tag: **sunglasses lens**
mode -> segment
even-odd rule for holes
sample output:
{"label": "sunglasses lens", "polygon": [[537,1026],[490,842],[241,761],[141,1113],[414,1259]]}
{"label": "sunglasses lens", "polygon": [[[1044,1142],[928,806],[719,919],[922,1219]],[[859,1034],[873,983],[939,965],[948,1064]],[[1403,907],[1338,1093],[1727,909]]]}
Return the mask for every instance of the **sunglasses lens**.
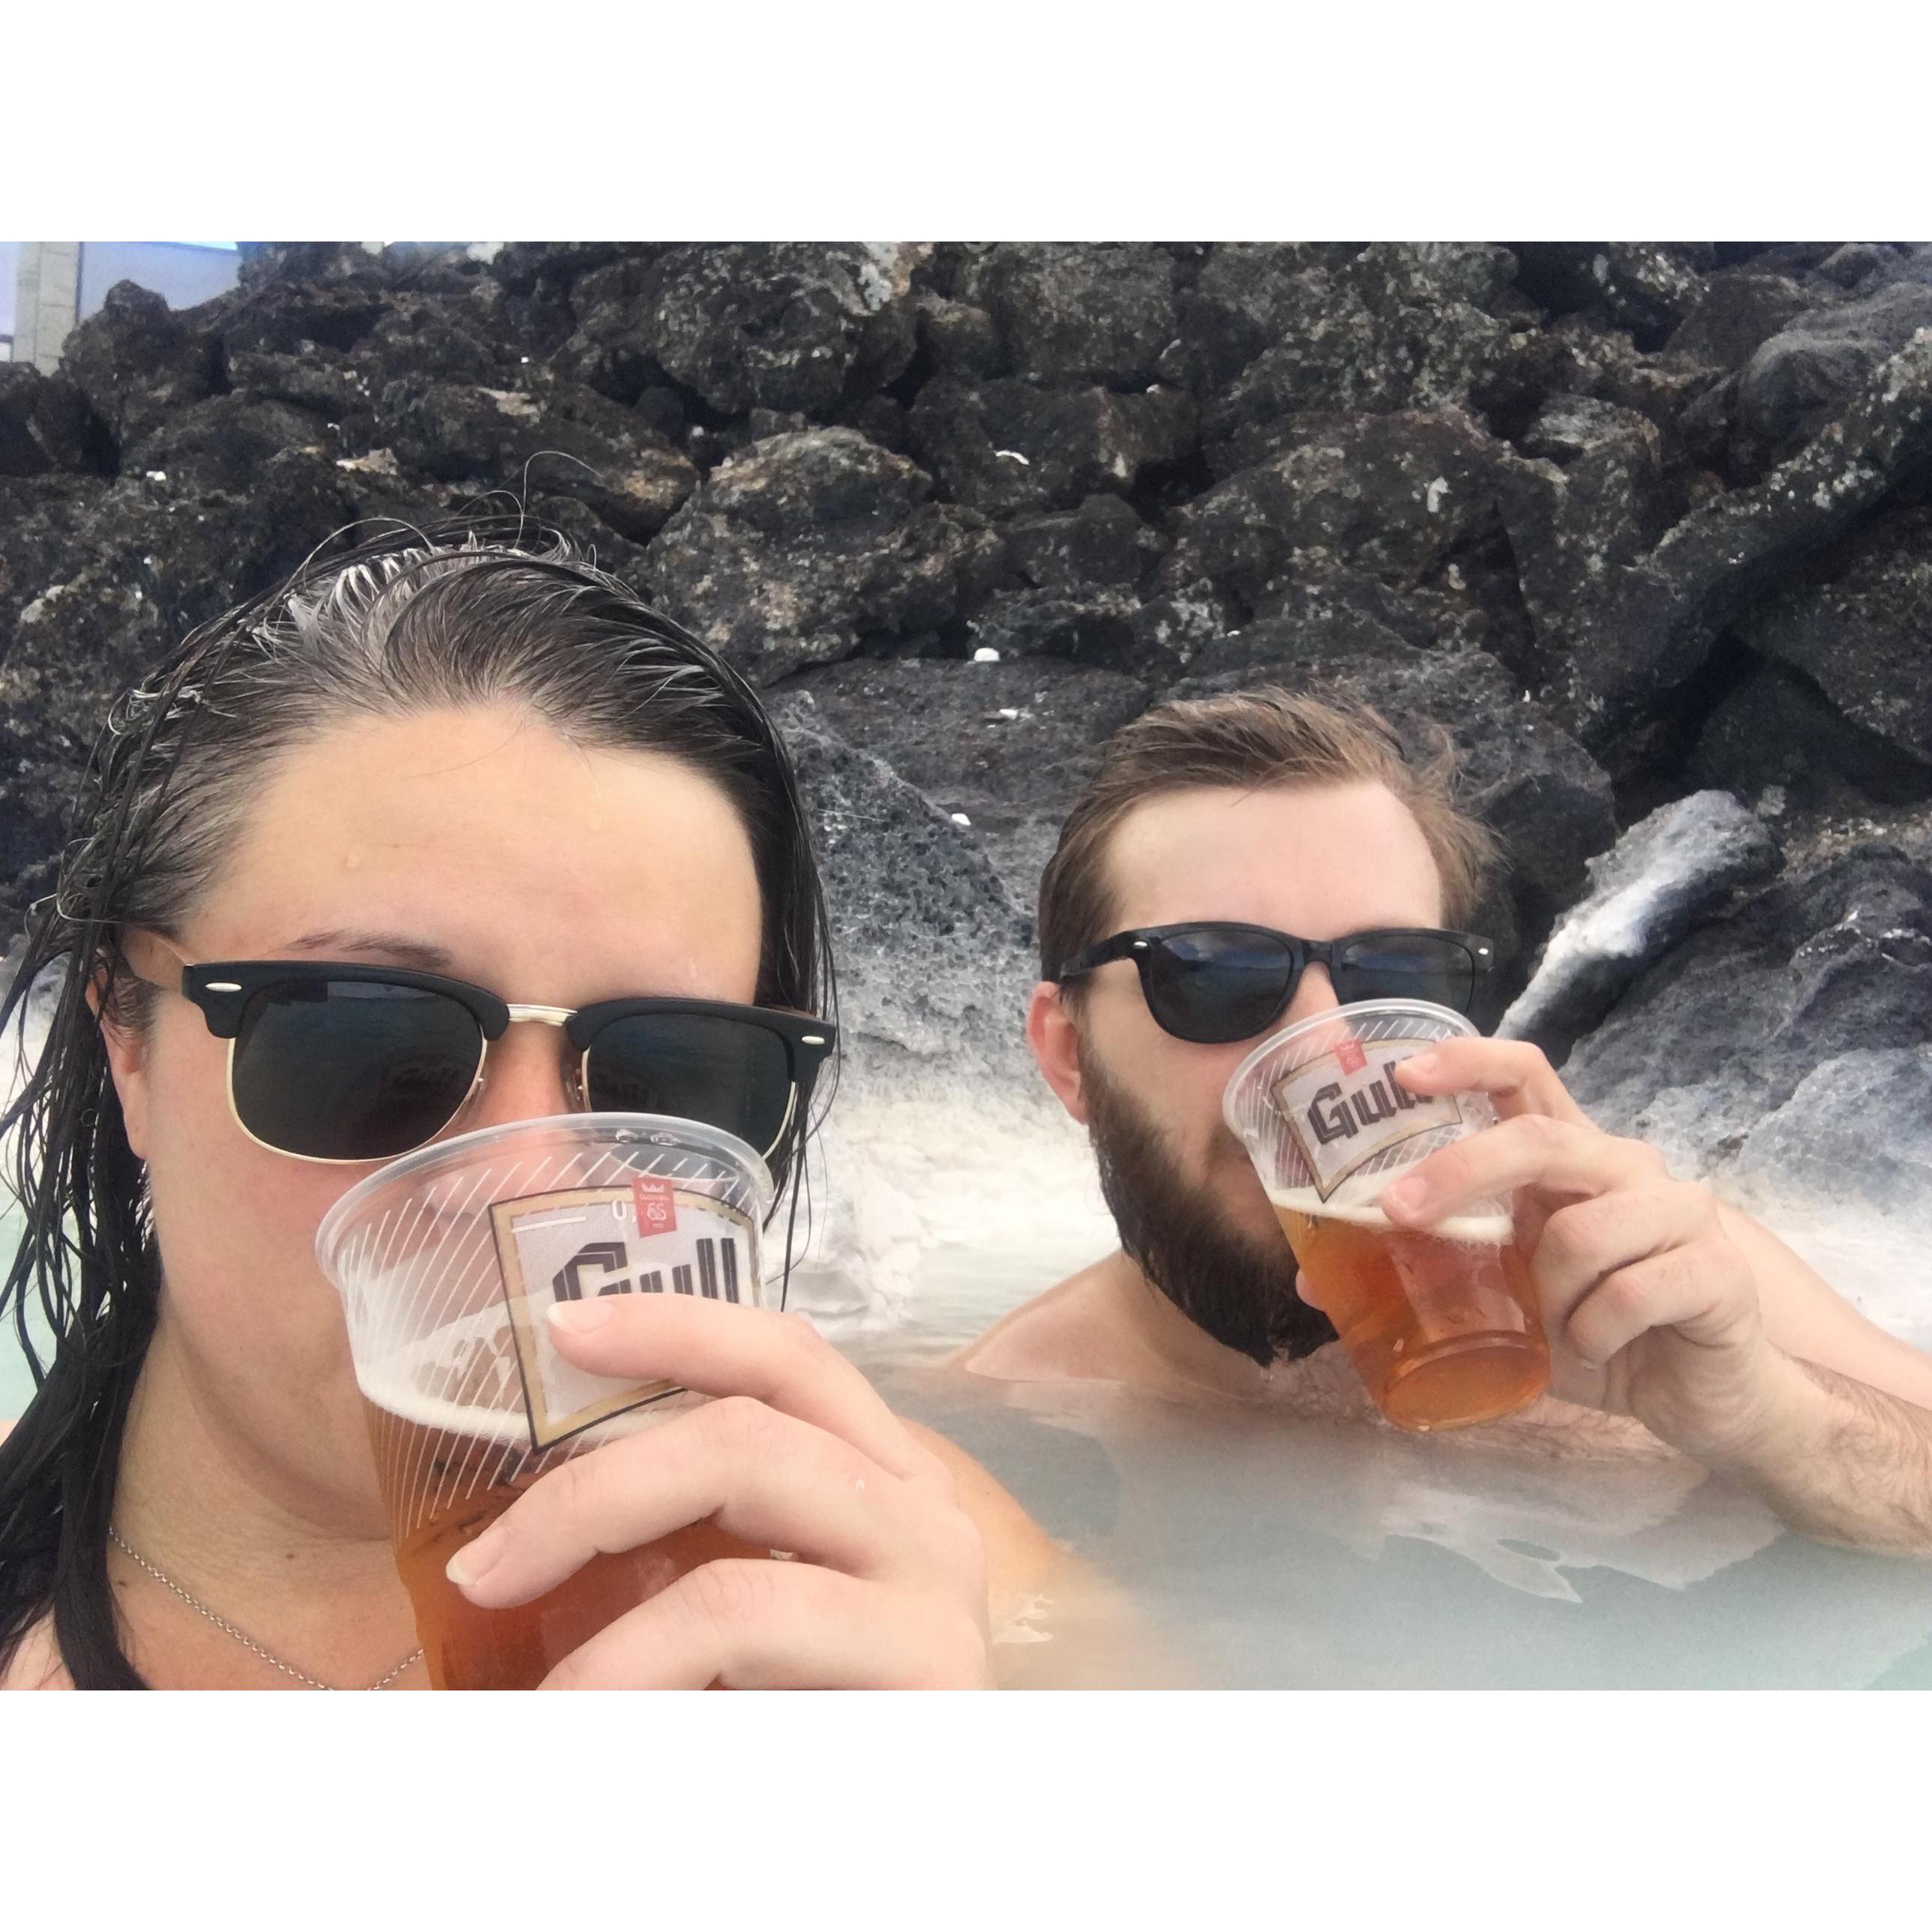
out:
{"label": "sunglasses lens", "polygon": [[1476,962],[1468,948],[1447,934],[1392,933],[1366,935],[1352,944],[1336,964],[1336,996],[1346,1004],[1379,998],[1420,999],[1466,1013],[1472,1000],[1476,978]]}
{"label": "sunglasses lens", "polygon": [[614,1019],[596,1032],[586,1054],[587,1097],[593,1109],[656,1113],[698,1121],[733,1134],[762,1154],[769,1154],[784,1127],[792,1096],[791,1061],[782,1037],[763,1027],[715,1014],[642,1013]]}
{"label": "sunglasses lens", "polygon": [[273,1148],[313,1158],[362,1161],[390,1158],[428,1144],[454,1118],[470,1090],[480,1060],[483,1039],[476,1019],[463,1005],[438,992],[374,982],[332,980],[295,982],[262,990],[248,1000],[234,1044],[232,1084],[235,1111],[247,1131]]}
{"label": "sunglasses lens", "polygon": [[1270,1025],[1288,1004],[1296,976],[1293,956],[1284,946],[1261,934],[1208,930],[1168,937],[1150,950],[1145,983],[1150,1009],[1157,1022],[1172,1034],[1197,1043],[1222,1043],[1252,1037]]}

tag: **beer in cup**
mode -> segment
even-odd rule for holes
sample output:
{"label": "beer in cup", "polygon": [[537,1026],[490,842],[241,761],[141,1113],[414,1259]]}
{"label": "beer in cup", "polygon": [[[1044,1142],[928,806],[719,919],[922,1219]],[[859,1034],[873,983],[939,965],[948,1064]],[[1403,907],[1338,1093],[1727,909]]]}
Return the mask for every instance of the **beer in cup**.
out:
{"label": "beer in cup", "polygon": [[1342,1006],[1294,1024],[1261,1043],[1238,1066],[1225,1092],[1224,1118],[1248,1150],[1301,1270],[1328,1313],[1371,1399],[1392,1423],[1420,1431],[1461,1426],[1504,1416],[1533,1400],[1546,1386],[1550,1360],[1526,1262],[1516,1244],[1509,1202],[1480,1201],[1425,1233],[1395,1228],[1372,1204],[1383,1188],[1429,1154],[1494,1124],[1493,1107],[1480,1093],[1428,1098],[1411,1094],[1394,1079],[1395,1064],[1445,1039],[1477,1031],[1461,1015],[1425,1002],[1389,1000]]}
{"label": "beer in cup", "polygon": [[512,1609],[478,1609],[445,1576],[446,1564],[538,1478],[568,1458],[659,1423],[705,1399],[667,1382],[635,1383],[584,1373],[556,1350],[546,1316],[556,1302],[614,1294],[683,1294],[757,1306],[761,1299],[760,1236],[772,1188],[764,1162],[743,1142],[703,1124],[652,1115],[605,1112],[515,1123],[455,1137],[392,1162],[347,1192],[325,1216],[316,1235],[320,1264],[340,1294],[399,1570],[412,1598],[431,1681],[436,1688],[533,1688],[556,1663],[626,1610],[717,1556],[770,1556],[708,1524],[693,1525],[640,1549],[597,1556],[543,1597]]}

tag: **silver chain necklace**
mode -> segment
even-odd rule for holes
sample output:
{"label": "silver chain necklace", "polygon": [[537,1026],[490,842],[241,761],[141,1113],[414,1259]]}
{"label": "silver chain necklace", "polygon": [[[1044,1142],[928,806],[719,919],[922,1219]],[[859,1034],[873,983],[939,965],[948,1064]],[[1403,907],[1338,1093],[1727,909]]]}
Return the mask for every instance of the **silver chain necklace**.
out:
{"label": "silver chain necklace", "polygon": [[[110,1527],[109,1538],[132,1562],[220,1630],[279,1671],[314,1689],[331,1690],[344,1688],[322,1682],[296,1669],[272,1653],[247,1634],[196,1599],[176,1581],[132,1548],[117,1531]],[[424,1652],[419,1647],[368,1689],[374,1691],[385,1688],[423,1658]]]}

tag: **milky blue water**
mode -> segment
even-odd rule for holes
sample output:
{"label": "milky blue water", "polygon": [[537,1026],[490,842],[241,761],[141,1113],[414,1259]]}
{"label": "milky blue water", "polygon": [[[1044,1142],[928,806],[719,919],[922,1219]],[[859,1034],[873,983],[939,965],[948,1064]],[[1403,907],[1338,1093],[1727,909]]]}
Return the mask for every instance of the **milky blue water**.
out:
{"label": "milky blue water", "polygon": [[[1237,1687],[1932,1688],[1932,1564],[1829,1550],[1783,1531],[1762,1504],[1670,1453],[1494,1428],[1421,1439],[1324,1404],[1184,1408],[1094,1385],[1000,1385],[946,1368],[946,1357],[994,1318],[1088,1258],[1097,1237],[1090,1216],[1058,1239],[1035,1223],[927,1246],[902,1284],[900,1318],[842,1342],[897,1408],[946,1432],[978,1458],[1051,1533],[1116,1586],[1144,1640],[1108,1666],[1108,1681]],[[1022,1676],[1033,1682],[1087,1682],[1078,1643],[1042,1604]],[[29,1387],[11,1340],[0,1337],[0,1416],[15,1412]]]}
{"label": "milky blue water", "polygon": [[1498,1426],[1432,1438],[1411,1436],[1376,1420],[1260,1406],[1184,1407],[1092,1386],[995,1384],[944,1367],[944,1352],[1024,1284],[1025,1265],[962,1248],[929,1258],[923,1328],[854,1348],[893,1406],[950,1436],[980,1459],[1047,1528],[1120,1586],[1154,1640],[1141,1682],[1237,1687],[1665,1688],[1932,1687],[1932,1564],[1831,1550],[1784,1531],[1762,1504],[1670,1452],[1584,1438]]}

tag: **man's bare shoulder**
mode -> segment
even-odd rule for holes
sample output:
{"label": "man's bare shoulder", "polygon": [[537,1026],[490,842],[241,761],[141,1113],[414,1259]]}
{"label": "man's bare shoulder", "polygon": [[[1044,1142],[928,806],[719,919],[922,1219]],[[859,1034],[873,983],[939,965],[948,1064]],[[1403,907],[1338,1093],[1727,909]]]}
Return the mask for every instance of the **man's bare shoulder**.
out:
{"label": "man's bare shoulder", "polygon": [[951,1366],[999,1381],[1133,1378],[1133,1365],[1112,1311],[1107,1276],[1111,1262],[1102,1262],[1073,1275],[1006,1315],[952,1360]]}

